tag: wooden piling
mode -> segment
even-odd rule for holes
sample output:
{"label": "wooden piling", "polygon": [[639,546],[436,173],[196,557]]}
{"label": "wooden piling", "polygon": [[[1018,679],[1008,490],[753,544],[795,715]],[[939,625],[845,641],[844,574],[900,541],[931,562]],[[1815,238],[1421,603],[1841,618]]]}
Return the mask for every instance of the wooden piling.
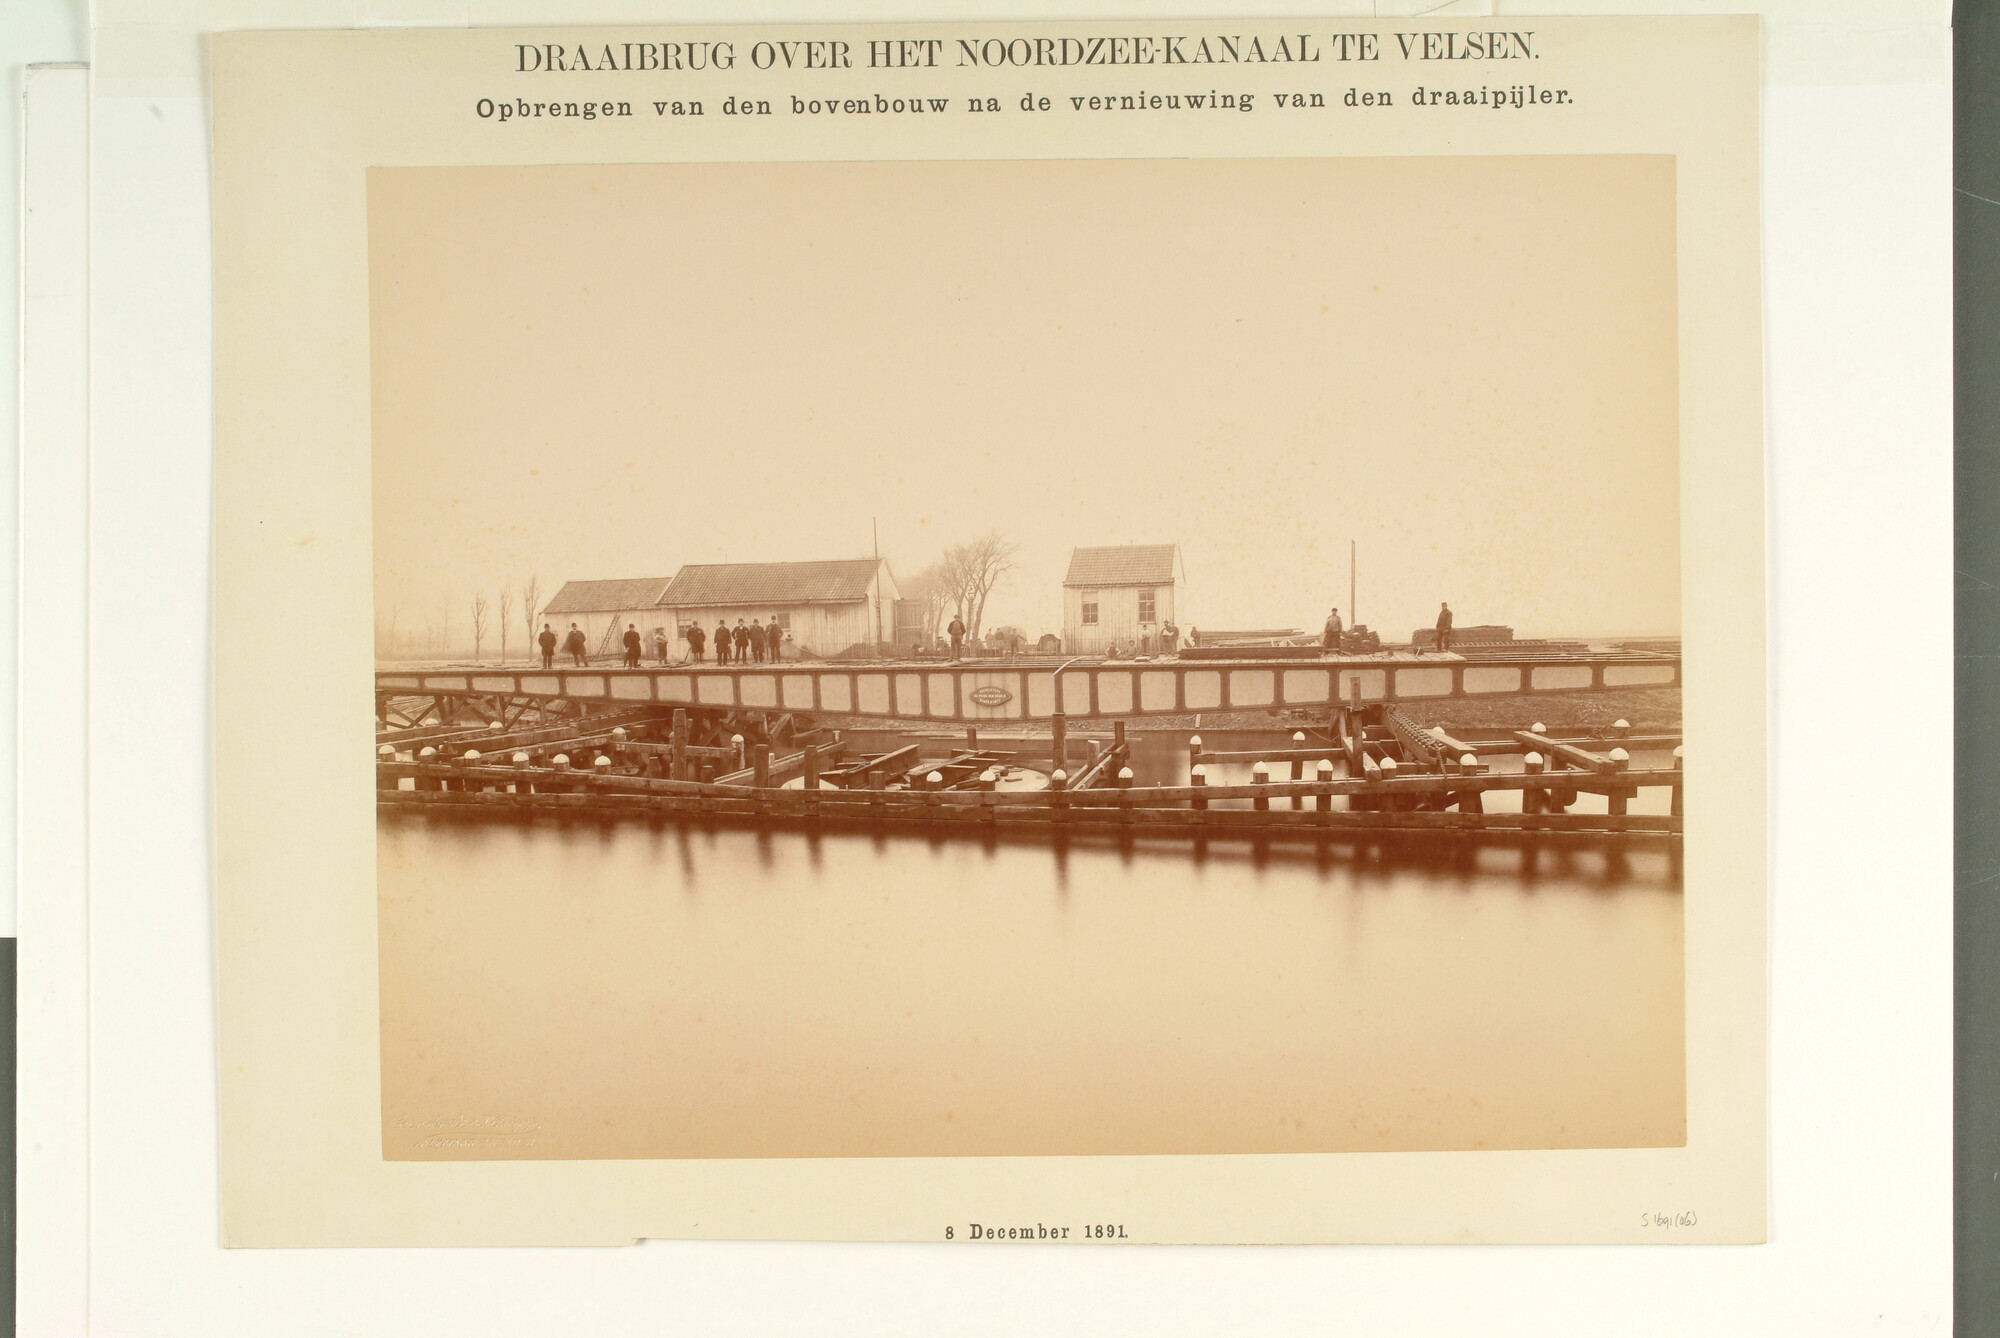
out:
{"label": "wooden piling", "polygon": [[[1545,792],[1538,787],[1529,787],[1522,791],[1522,812],[1528,815],[1537,815],[1545,811],[1546,805]],[[1529,752],[1523,759],[1524,773],[1537,776],[1543,772],[1545,764],[1543,757],[1538,752]]]}
{"label": "wooden piling", "polygon": [[673,714],[671,743],[670,780],[685,781],[690,778],[688,769],[689,719],[686,709],[676,709]]}
{"label": "wooden piling", "polygon": [[820,785],[820,761],[819,750],[816,745],[809,745],[804,749],[802,765],[803,787],[807,792],[817,792]]}
{"label": "wooden piling", "polygon": [[[1303,781],[1305,774],[1305,762],[1303,758],[1293,757],[1291,769],[1291,781]],[[1294,731],[1292,739],[1295,749],[1303,748],[1306,742],[1306,736],[1303,731]],[[1302,810],[1306,805],[1303,796],[1294,796],[1291,805],[1294,811]]]}
{"label": "wooden piling", "polygon": [[[1257,762],[1252,769],[1252,784],[1260,787],[1269,783],[1269,768],[1264,762]],[[1261,795],[1253,799],[1253,808],[1259,811],[1268,811],[1270,807],[1269,797]]]}
{"label": "wooden piling", "polygon": [[[1316,766],[1316,780],[1323,783],[1332,782],[1334,768],[1331,759],[1322,759]],[[1331,794],[1323,793],[1315,797],[1315,809],[1320,812],[1331,812],[1333,807],[1333,798]]]}
{"label": "wooden piling", "polygon": [[[1207,784],[1207,777],[1205,768],[1197,763],[1190,771],[1190,785],[1197,788],[1205,788]],[[1196,810],[1206,810],[1208,806],[1208,801],[1205,795],[1198,794],[1190,798],[1191,806]]]}
{"label": "wooden piling", "polygon": [[1051,747],[1053,768],[1058,771],[1065,771],[1067,767],[1067,746],[1066,717],[1061,711],[1051,715]]}
{"label": "wooden piling", "polygon": [[[381,770],[378,765],[378,790],[394,790],[398,788],[398,780],[389,771]],[[391,763],[397,760],[396,750],[392,745],[384,743],[378,747],[378,763]]]}
{"label": "wooden piling", "polygon": [[758,789],[768,789],[771,784],[771,746],[767,743],[759,743],[752,749],[753,783]]}
{"label": "wooden piling", "polygon": [[[1677,818],[1683,817],[1683,784],[1677,781],[1670,789],[1670,815]],[[1673,751],[1675,771],[1679,772],[1683,770],[1683,749],[1678,745]]]}

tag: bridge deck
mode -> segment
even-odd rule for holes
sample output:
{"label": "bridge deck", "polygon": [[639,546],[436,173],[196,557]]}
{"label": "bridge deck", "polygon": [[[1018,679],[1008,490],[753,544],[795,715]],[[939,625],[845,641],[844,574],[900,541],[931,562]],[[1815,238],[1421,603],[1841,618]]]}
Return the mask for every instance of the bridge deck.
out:
{"label": "bridge deck", "polygon": [[1680,685],[1679,658],[1640,654],[1578,660],[1490,659],[1271,661],[1087,661],[1061,666],[999,662],[869,664],[804,662],[779,666],[532,669],[436,669],[381,671],[375,676],[378,696],[462,695],[863,715],[888,719],[955,722],[1046,720],[1059,711],[1069,719],[1142,717],[1198,712],[1320,706],[1358,696],[1366,703]]}

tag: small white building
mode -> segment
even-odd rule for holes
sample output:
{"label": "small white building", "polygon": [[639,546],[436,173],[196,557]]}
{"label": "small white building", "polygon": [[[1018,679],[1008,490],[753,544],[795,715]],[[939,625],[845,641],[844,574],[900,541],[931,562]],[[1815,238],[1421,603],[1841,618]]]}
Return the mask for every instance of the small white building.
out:
{"label": "small white building", "polygon": [[896,602],[900,592],[885,560],[869,559],[773,563],[692,565],[683,567],[659,599],[659,617],[682,648],[680,629],[697,622],[712,636],[717,623],[775,622],[789,633],[785,655],[825,659],[859,649],[870,649],[893,633]]}
{"label": "small white building", "polygon": [[1128,652],[1143,635],[1157,639],[1161,626],[1170,621],[1181,627],[1178,606],[1185,576],[1177,544],[1075,548],[1064,581],[1064,649],[1069,654],[1102,655],[1114,641]]}
{"label": "small white building", "polygon": [[[573,624],[585,633],[591,657],[623,654],[622,635],[628,625],[636,625],[644,640],[648,657],[652,652],[652,630],[659,625],[672,630],[671,620],[662,617],[657,603],[671,583],[671,577],[567,581],[535,619],[535,637],[539,637],[543,624],[547,624],[558,638],[558,653]],[[539,654],[531,639],[531,654]]]}

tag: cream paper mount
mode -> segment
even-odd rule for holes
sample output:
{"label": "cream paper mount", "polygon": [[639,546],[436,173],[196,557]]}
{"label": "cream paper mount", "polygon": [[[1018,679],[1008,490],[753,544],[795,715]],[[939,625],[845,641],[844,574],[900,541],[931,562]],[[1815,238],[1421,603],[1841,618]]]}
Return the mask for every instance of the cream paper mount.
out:
{"label": "cream paper mount", "polygon": [[[1756,20],[1664,18],[218,34],[213,40],[217,305],[217,754],[224,1227],[229,1245],[617,1243],[648,1236],[1092,1242],[1753,1241],[1764,1238],[1764,692]],[[747,799],[769,775],[757,747],[841,762],[996,753],[1027,785],[1058,747],[1124,749],[1138,790],[1185,796],[1201,729],[1221,786],[1242,784],[1269,731],[1408,749],[1391,718],[1468,733],[1482,763],[1441,834],[1391,831],[1354,789],[1218,801],[1142,835],[848,824],[840,800]],[[1651,791],[1581,783],[1568,825],[1625,833],[1575,841],[1519,832],[1522,712],[1587,756],[1624,738]],[[992,537],[1004,551],[981,586],[934,598],[925,570]],[[780,625],[779,663],[712,664],[714,626]],[[1204,664],[1198,640],[1316,641],[1331,604],[1384,644],[1245,645]],[[971,785],[976,811],[1032,819],[1048,799]],[[457,760],[492,716],[514,776]],[[940,649],[924,609],[971,616],[978,646]],[[1424,645],[1441,601],[1457,610],[1456,646]],[[925,802],[921,767],[874,818]]]}

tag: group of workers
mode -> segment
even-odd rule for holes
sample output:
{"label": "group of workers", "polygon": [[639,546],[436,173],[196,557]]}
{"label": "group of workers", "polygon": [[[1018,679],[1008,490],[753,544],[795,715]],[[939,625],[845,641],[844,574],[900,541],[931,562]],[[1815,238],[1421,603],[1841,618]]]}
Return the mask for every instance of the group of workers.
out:
{"label": "group of workers", "polygon": [[[737,619],[734,627],[719,619],[712,636],[716,664],[778,662],[783,656],[787,632],[774,615],[768,626],[760,619]],[[586,666],[589,661],[589,640],[576,623],[571,623],[567,636],[560,639],[546,622],[538,638],[543,669],[553,668],[558,645],[574,666]],[[687,645],[687,660],[705,663],[712,635],[696,623],[683,628],[681,634]],[[622,639],[624,668],[641,668],[646,643],[635,624],[629,622]],[[673,663],[673,643],[664,626],[652,631],[652,647],[658,664]]]}
{"label": "group of workers", "polygon": [[[1327,653],[1338,653],[1342,647],[1344,625],[1338,607],[1333,607],[1324,626],[1322,638],[1322,652]],[[1449,651],[1453,624],[1453,615],[1446,601],[1441,603],[1435,626],[1435,649],[1441,652]],[[1418,654],[1423,653],[1424,647],[1420,641],[1416,647]]]}

